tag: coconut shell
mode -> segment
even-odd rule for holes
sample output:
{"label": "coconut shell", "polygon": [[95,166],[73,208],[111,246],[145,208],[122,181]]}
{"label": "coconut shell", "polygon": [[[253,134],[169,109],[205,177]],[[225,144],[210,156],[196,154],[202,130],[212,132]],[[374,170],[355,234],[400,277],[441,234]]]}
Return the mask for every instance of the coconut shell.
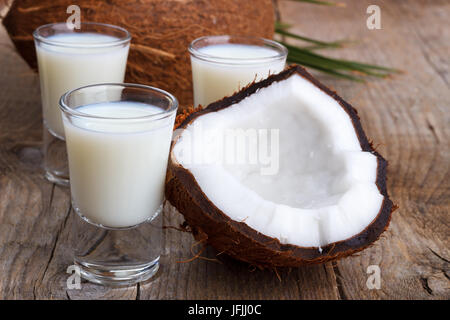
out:
{"label": "coconut shell", "polygon": [[387,162],[380,154],[376,152],[363,131],[360,120],[355,109],[336,94],[318,81],[303,68],[299,66],[292,66],[278,75],[274,75],[263,81],[252,84],[233,95],[211,104],[205,109],[192,113],[177,127],[183,129],[198,117],[207,113],[217,111],[239,102],[261,88],[269,86],[274,82],[286,79],[294,74],[298,74],[315,85],[338,102],[350,117],[358,137],[362,150],[376,155],[378,163],[376,184],[384,199],[382,206],[376,218],[361,232],[348,239],[330,244],[322,248],[312,247],[301,247],[293,245],[280,243],[278,239],[272,238],[256,231],[243,222],[234,221],[212,203],[204,194],[191,172],[177,163],[171,149],[166,186],[166,197],[184,216],[196,240],[209,244],[222,254],[226,254],[234,258],[262,268],[285,267],[294,267],[304,265],[323,263],[351,255],[369,246],[378,239],[388,226],[393,212],[396,208],[388,197],[386,185],[386,170]]}
{"label": "coconut shell", "polygon": [[[127,67],[126,81],[155,86],[170,92],[178,98],[182,107],[192,103],[192,80],[189,56],[187,48],[191,41],[201,36],[226,34],[239,35],[247,35],[272,38],[274,31],[274,15],[272,0],[193,0],[189,1],[171,0],[108,0],[79,0],[75,3],[81,8],[81,21],[90,21],[114,24],[125,28],[133,35]],[[32,33],[37,27],[44,24],[65,21],[69,16],[65,9],[74,2],[70,0],[15,0],[12,5],[3,23],[18,51],[28,64],[35,69],[37,65]]]}

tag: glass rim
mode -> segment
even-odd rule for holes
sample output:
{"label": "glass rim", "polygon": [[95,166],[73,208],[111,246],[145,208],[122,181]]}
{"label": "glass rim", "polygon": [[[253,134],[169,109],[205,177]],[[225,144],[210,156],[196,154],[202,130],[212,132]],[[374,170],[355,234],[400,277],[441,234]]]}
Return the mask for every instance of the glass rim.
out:
{"label": "glass rim", "polygon": [[[42,25],[35,29],[32,34],[34,39],[40,42],[50,45],[62,47],[79,48],[96,48],[111,47],[120,45],[130,41],[131,39],[131,35],[128,30],[122,27],[110,24],[101,23],[95,22],[80,22],[81,26],[96,26],[101,27],[106,29],[119,31],[124,33],[124,37],[116,37],[117,39],[112,40],[99,43],[84,43],[68,42],[51,40],[47,37],[40,34],[41,31],[45,29],[57,26],[67,26],[67,22],[56,22],[58,23],[53,23]],[[79,29],[73,29],[67,28],[66,31],[72,31],[66,33],[83,33],[82,27],[79,32],[74,31]],[[105,34],[104,33],[92,31],[91,33]]]}
{"label": "glass rim", "polygon": [[[101,83],[97,84],[92,84],[73,89],[62,95],[59,101],[60,110],[65,114],[78,117],[100,120],[110,120],[119,122],[122,121],[149,120],[161,120],[173,114],[177,110],[179,103],[175,96],[164,90],[154,87],[146,85],[130,83]],[[117,87],[141,89],[151,92],[156,92],[161,94],[166,97],[170,104],[168,109],[164,110],[163,108],[161,112],[135,117],[109,117],[94,115],[78,111],[67,104],[67,98],[72,94],[81,90],[96,87]],[[133,100],[117,100],[108,102],[115,102],[126,101],[133,102]],[[146,102],[140,102],[144,104]]]}
{"label": "glass rim", "polygon": [[[276,41],[260,37],[232,35],[215,35],[211,36],[204,36],[196,39],[191,42],[188,48],[189,53],[194,57],[201,60],[209,62],[225,64],[238,64],[243,61],[250,63],[263,63],[281,59],[287,57],[288,51],[286,47],[280,43]],[[196,48],[199,42],[203,41],[213,39],[216,41],[210,45],[220,44],[225,44],[229,43],[234,44],[246,44],[264,47],[269,47],[276,50],[276,54],[267,57],[247,58],[226,58],[204,53]],[[236,42],[228,42],[232,39],[239,40]],[[254,43],[259,42],[263,45],[256,44]]]}

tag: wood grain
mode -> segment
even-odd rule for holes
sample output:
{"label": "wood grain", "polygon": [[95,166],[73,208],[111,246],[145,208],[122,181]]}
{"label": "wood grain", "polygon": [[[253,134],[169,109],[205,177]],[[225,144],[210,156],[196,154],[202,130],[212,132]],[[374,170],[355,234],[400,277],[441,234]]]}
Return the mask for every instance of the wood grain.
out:
{"label": "wood grain", "polygon": [[[372,80],[364,85],[317,74],[324,83],[333,87],[358,109],[366,132],[389,162],[388,190],[400,209],[395,212],[389,229],[375,245],[356,256],[325,265],[287,270],[272,271],[259,271],[216,254],[212,249],[206,249],[200,258],[190,262],[180,262],[189,259],[200,249],[190,234],[169,228],[163,230],[165,241],[161,271],[149,282],[127,288],[108,288],[83,282],[81,290],[67,289],[67,267],[71,264],[70,237],[73,216],[68,190],[46,182],[42,176],[40,151],[42,126],[38,78],[16,53],[4,29],[0,28],[0,152],[0,299],[299,299],[450,299],[449,238],[450,183],[449,108],[450,29],[446,27],[450,9],[448,1],[346,1],[347,8],[331,8],[278,0],[281,20],[294,25],[293,31],[324,40],[334,40],[343,38],[362,39],[361,43],[343,50],[327,51],[327,54],[400,68],[406,72],[387,80]],[[372,3],[380,5],[382,17],[382,30],[366,29],[366,7]],[[366,285],[368,265],[378,265],[381,270],[382,281],[380,290],[369,290]],[[172,206],[167,204],[164,214],[164,226],[177,226],[184,221]]]}

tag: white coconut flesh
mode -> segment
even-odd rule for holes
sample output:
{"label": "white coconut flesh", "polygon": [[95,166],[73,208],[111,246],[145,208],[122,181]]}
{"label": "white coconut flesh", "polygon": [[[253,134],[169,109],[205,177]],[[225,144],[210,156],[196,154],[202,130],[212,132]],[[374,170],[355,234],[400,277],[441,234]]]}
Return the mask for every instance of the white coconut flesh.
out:
{"label": "white coconut flesh", "polygon": [[[174,160],[192,173],[205,196],[219,209],[231,219],[245,224],[264,235],[277,239],[282,243],[305,247],[323,247],[331,243],[351,238],[365,229],[376,217],[382,207],[383,197],[376,186],[377,168],[377,158],[372,154],[362,150],[350,117],[337,101],[300,76],[295,74],[287,79],[273,83],[268,87],[259,89],[256,93],[235,104],[216,112],[207,113],[198,117],[181,132],[173,150]],[[248,153],[245,163],[236,163],[238,157],[226,157],[231,154],[237,155],[236,144],[223,143],[230,132],[236,133],[236,129],[248,133],[244,151]],[[278,171],[267,174],[270,162],[261,160],[250,162],[250,155],[255,149],[255,143],[257,149],[268,145],[268,152],[279,155]],[[268,139],[251,139],[251,134],[260,129],[267,132]],[[276,134],[269,129],[278,129],[278,151],[270,142],[271,137],[276,138]],[[274,159],[271,166],[276,167]]]}

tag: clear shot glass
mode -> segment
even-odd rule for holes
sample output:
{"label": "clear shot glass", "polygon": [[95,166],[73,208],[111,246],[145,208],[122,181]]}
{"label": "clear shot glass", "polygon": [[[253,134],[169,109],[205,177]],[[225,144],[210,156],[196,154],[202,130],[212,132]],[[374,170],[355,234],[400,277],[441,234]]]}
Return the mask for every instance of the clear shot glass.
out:
{"label": "clear shot glass", "polygon": [[163,90],[143,85],[129,84],[98,84],[83,87],[70,91],[61,97],[60,103],[67,146],[72,204],[75,214],[75,221],[72,232],[72,241],[74,248],[74,263],[79,266],[82,277],[93,282],[108,285],[128,285],[147,280],[158,271],[160,254],[162,247],[162,214],[165,180],[169,151],[178,103],[176,98]]}
{"label": "clear shot glass", "polygon": [[83,86],[97,83],[118,82],[124,82],[125,71],[131,36],[125,29],[111,25],[89,22],[83,22],[79,29],[71,29],[64,23],[59,23],[44,25],[36,29],[33,34],[37,57],[40,80],[41,96],[43,115],[43,137],[44,143],[43,147],[45,176],[50,181],[62,185],[68,185],[68,178],[67,155],[64,140],[64,133],[59,106],[59,99],[67,91]]}
{"label": "clear shot glass", "polygon": [[262,38],[253,37],[224,35],[222,36],[208,36],[199,38],[193,41],[188,48],[190,53],[193,80],[194,100],[194,106],[201,105],[205,107],[210,103],[228,96],[241,89],[253,81],[258,81],[268,77],[269,74],[273,74],[281,72],[285,66],[287,55],[287,49],[282,45],[274,41]]}

